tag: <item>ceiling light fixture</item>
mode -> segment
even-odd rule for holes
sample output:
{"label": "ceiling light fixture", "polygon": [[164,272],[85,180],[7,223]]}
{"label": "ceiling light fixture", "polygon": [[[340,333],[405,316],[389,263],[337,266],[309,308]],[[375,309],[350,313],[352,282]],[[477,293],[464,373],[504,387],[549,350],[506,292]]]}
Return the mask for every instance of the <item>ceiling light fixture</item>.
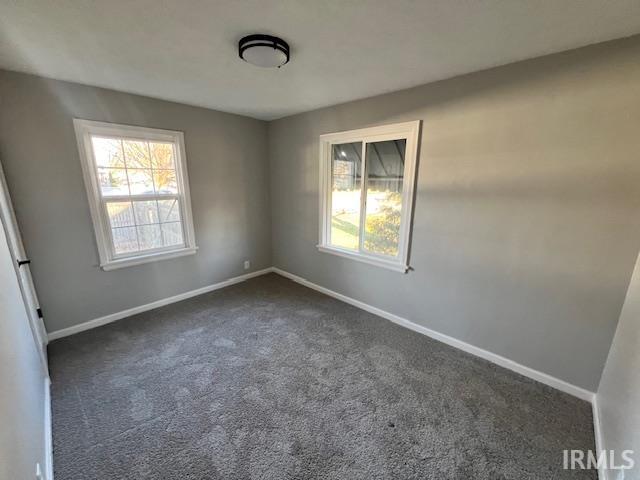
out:
{"label": "ceiling light fixture", "polygon": [[278,37],[261,34],[254,34],[242,38],[239,42],[239,54],[240,58],[247,62],[260,67],[270,68],[279,67],[289,62],[290,58],[290,49],[288,43]]}

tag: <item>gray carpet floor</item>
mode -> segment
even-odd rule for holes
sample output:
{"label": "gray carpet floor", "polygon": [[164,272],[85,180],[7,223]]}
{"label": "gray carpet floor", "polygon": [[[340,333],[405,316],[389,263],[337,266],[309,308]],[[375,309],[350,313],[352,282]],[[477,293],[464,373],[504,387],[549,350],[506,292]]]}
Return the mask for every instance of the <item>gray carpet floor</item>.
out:
{"label": "gray carpet floor", "polygon": [[55,480],[349,479],[532,479],[597,478],[596,472],[562,470],[562,449],[594,449],[591,408],[589,404],[304,287],[272,274],[132,317],[49,344],[52,379]]}

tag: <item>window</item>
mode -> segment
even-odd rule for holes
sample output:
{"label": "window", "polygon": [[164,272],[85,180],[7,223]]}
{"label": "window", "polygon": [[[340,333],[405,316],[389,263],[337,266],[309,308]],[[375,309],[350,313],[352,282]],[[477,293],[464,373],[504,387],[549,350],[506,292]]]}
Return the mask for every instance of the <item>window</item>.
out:
{"label": "window", "polygon": [[403,272],[408,271],[408,254],[413,193],[420,122],[416,121],[324,135],[320,136],[321,158],[321,199],[320,250]]}
{"label": "window", "polygon": [[102,268],[107,270],[190,254],[196,253],[187,176],[183,134],[178,132],[81,120],[75,119],[74,123]]}

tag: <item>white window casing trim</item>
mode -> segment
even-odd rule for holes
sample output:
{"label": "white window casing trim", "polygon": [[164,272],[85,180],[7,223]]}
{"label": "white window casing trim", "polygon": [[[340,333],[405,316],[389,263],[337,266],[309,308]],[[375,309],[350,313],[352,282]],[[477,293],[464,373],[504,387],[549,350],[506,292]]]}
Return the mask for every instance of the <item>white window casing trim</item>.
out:
{"label": "white window casing trim", "polygon": [[[319,188],[320,196],[319,241],[317,247],[319,251],[332,254],[396,271],[405,273],[410,269],[409,262],[409,256],[417,162],[418,144],[420,132],[421,120],[413,121],[320,135],[320,184]],[[331,214],[331,180],[332,176],[331,147],[335,144],[362,142],[364,152],[368,143],[389,140],[402,140],[406,140],[403,188],[402,193],[402,206],[398,252],[397,257],[390,257],[362,251],[354,251],[338,247],[330,244]],[[362,192],[362,198],[366,198],[366,161],[363,155]],[[361,217],[366,216],[366,205],[361,205]]]}
{"label": "white window casing trim", "polygon": [[190,247],[180,247],[182,248],[160,252],[136,255],[136,256],[123,258],[114,260],[106,264],[101,264],[101,268],[106,271],[108,271],[130,266],[138,265],[154,261],[169,259],[195,254],[199,247],[188,248]]}
{"label": "white window casing trim", "polygon": [[408,266],[396,261],[390,260],[390,261],[383,258],[378,258],[371,255],[363,254],[360,252],[351,251],[337,247],[318,245],[317,247],[319,251],[332,254],[364,263],[385,268],[402,273],[406,273],[410,267]]}
{"label": "white window casing trim", "polygon": [[[105,271],[166,259],[195,254],[197,250],[194,231],[183,132],[78,119],[74,119],[74,126],[88,200],[99,254],[100,266]],[[99,135],[148,141],[170,142],[175,145],[175,168],[179,194],[157,194],[148,198],[179,198],[181,221],[183,230],[184,244],[177,247],[167,247],[151,250],[145,250],[124,255],[115,255],[112,244],[109,220],[104,208],[97,179],[97,171],[90,136]]]}

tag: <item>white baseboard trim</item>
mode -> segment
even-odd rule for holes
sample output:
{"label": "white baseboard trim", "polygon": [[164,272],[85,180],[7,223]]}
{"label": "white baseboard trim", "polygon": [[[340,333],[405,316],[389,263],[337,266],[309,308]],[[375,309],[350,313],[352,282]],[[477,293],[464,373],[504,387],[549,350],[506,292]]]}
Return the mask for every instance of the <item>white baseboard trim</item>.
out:
{"label": "white baseboard trim", "polygon": [[53,480],[53,454],[52,431],[51,395],[50,391],[51,387],[51,383],[50,379],[47,375],[44,381],[44,443],[45,465],[44,464],[46,480]]}
{"label": "white baseboard trim", "polygon": [[[604,450],[604,446],[602,436],[600,418],[600,412],[597,394],[593,398],[592,406],[594,427],[594,432],[596,452],[597,458],[600,458],[600,453]],[[601,465],[599,465],[598,472],[598,476],[599,480],[608,480],[608,474],[605,468]]]}
{"label": "white baseboard trim", "polygon": [[509,359],[433,330],[396,315],[316,284],[296,275],[274,267],[273,271],[300,284],[330,296],[391,321],[395,323],[459,349],[472,354],[544,384],[589,402],[593,402],[594,393],[547,374],[522,365]]}
{"label": "white baseboard trim", "polygon": [[593,403],[595,393],[547,374],[522,365],[514,361],[413,322],[409,320],[316,284],[296,275],[275,267],[265,269],[242,275],[211,285],[111,314],[76,325],[49,333],[47,337],[50,341],[104,325],[133,315],[239,283],[258,276],[273,272],[308,287],[391,321],[395,323],[469,353],[569,394]]}
{"label": "white baseboard trim", "polygon": [[274,270],[270,267],[268,268],[231,278],[227,280],[200,288],[162,299],[149,303],[114,313],[63,329],[54,331],[47,334],[50,341],[71,335],[107,324],[127,317],[186,299],[216,290],[235,284],[240,283],[249,279],[269,273]]}

